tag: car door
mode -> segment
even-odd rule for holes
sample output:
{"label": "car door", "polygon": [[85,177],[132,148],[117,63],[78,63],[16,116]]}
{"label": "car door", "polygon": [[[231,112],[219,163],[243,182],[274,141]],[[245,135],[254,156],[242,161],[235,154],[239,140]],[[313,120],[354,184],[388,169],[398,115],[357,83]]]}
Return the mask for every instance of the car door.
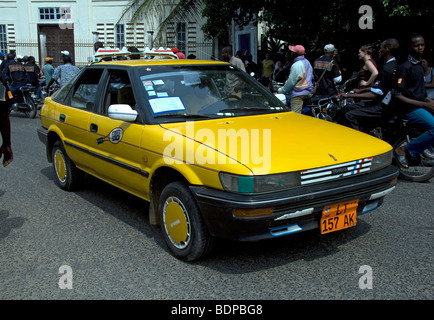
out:
{"label": "car door", "polygon": [[143,162],[142,157],[143,151],[140,146],[144,126],[139,117],[135,122],[130,122],[112,119],[108,115],[108,106],[115,104],[129,104],[134,110],[136,106],[135,96],[132,88],[130,78],[126,69],[117,69],[113,67],[108,67],[104,76],[102,87],[100,102],[97,109],[99,111],[90,115],[89,123],[88,142],[90,146],[90,155],[93,169],[98,177],[127,191],[143,197],[143,191],[148,178],[148,172],[143,170],[142,165]]}
{"label": "car door", "polygon": [[88,166],[88,153],[87,140],[89,121],[95,103],[96,91],[102,74],[104,70],[87,68],[84,71],[77,75],[77,79],[73,80],[65,85],[55,96],[53,99],[56,103],[52,116],[57,122],[57,124],[63,136],[63,142],[68,155],[79,168],[84,169]]}

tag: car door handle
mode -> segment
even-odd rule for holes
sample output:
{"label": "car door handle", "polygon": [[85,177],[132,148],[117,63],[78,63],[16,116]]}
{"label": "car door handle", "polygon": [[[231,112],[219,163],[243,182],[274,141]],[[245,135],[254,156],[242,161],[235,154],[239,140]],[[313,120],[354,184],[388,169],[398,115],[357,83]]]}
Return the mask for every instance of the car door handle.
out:
{"label": "car door handle", "polygon": [[93,123],[92,122],[90,126],[90,130],[92,133],[96,133],[98,130],[98,125]]}

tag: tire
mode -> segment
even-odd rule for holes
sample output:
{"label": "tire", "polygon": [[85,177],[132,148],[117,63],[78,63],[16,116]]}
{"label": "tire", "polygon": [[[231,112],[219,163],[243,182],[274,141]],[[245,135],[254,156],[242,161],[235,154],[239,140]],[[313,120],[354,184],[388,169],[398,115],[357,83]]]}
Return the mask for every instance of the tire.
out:
{"label": "tire", "polygon": [[25,94],[24,100],[26,105],[28,105],[30,109],[29,111],[24,111],[24,113],[28,118],[32,119],[36,117],[37,111],[37,107],[36,103],[32,97],[28,94]]}
{"label": "tire", "polygon": [[213,244],[213,238],[209,233],[204,222],[197,204],[187,185],[182,182],[172,182],[166,186],[161,194],[159,202],[159,215],[163,236],[166,243],[173,255],[179,259],[185,261],[196,261],[205,256],[210,252]]}
{"label": "tire", "polygon": [[53,167],[56,182],[59,187],[65,190],[70,191],[75,190],[79,184],[82,177],[83,173],[77,169],[74,163],[70,159],[67,154],[61,141],[55,141],[52,151]]}
{"label": "tire", "polygon": [[[431,179],[434,175],[434,168],[431,150],[427,150],[417,157],[417,159],[413,159],[409,160],[409,167],[407,168],[402,167],[398,162],[396,164],[399,170],[399,177],[404,180],[415,182],[425,182]],[[407,144],[406,136],[402,136],[396,140],[393,146],[394,150],[401,146],[403,146]]]}
{"label": "tire", "polygon": [[30,111],[26,111],[25,113],[28,118],[32,119],[36,117],[37,111],[37,107],[34,101],[31,101],[27,103],[30,107],[31,110]]}

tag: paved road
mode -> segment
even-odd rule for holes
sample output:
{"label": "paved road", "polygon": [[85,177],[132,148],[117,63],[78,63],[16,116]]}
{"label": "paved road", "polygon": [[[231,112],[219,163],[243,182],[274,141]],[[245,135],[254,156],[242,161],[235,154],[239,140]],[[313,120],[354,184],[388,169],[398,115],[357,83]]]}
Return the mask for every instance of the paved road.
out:
{"label": "paved road", "polygon": [[206,260],[196,263],[184,263],[172,257],[168,252],[158,229],[149,226],[147,214],[147,203],[88,176],[81,191],[73,193],[63,191],[54,184],[52,170],[45,157],[45,149],[37,138],[36,129],[39,125],[39,119],[28,119],[14,113],[11,117],[15,160],[8,168],[0,168],[0,299],[146,299],[265,300],[324,299],[330,300],[351,299],[403,299],[430,300],[434,299],[433,254],[434,215],[431,206],[434,193],[434,182],[419,184],[400,181],[396,190],[386,200],[382,207],[367,215],[360,217],[356,227],[342,232],[321,236],[314,232],[264,242],[246,243],[220,242],[211,256]]}

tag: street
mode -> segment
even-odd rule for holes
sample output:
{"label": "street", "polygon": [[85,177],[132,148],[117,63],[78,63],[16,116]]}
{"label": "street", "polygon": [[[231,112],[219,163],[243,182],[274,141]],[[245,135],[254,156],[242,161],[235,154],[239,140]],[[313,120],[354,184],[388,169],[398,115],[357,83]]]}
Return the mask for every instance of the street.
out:
{"label": "street", "polygon": [[432,300],[434,296],[434,265],[433,252],[434,218],[430,203],[434,194],[434,180],[427,183],[411,183],[399,180],[397,187],[380,208],[358,218],[356,227],[339,232],[321,236],[317,231],[298,234],[269,241],[246,243],[219,241],[214,251],[207,259],[194,263],[181,262],[172,256],[167,250],[159,230],[148,223],[147,203],[87,175],[84,186],[77,192],[65,192],[55,185],[52,168],[46,158],[45,147],[38,139],[36,130],[39,125],[39,115],[34,119],[26,119],[23,114],[12,113],[11,120],[14,161],[6,168],[0,167],[0,300],[52,300],[69,299],[78,300],[105,299],[188,300],[372,300]]}

